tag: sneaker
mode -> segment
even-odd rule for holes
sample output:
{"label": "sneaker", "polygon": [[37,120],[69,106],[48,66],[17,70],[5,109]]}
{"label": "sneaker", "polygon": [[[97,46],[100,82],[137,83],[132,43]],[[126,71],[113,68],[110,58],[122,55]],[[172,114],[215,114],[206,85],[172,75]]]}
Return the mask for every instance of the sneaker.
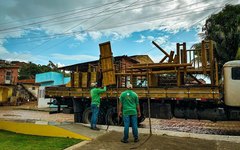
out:
{"label": "sneaker", "polygon": [[91,127],[92,131],[93,130],[99,131],[100,129],[96,127],[94,128]]}
{"label": "sneaker", "polygon": [[140,139],[136,138],[134,140],[135,144],[137,142],[139,142],[139,140]]}
{"label": "sneaker", "polygon": [[124,143],[128,143],[128,140],[126,140],[122,139],[121,142]]}

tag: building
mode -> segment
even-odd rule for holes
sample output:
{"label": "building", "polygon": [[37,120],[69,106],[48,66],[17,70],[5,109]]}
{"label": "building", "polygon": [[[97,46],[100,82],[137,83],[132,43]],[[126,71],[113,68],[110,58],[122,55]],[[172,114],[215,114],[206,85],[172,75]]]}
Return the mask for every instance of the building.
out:
{"label": "building", "polygon": [[3,65],[1,66],[0,67],[0,84],[17,84],[18,80],[18,71],[19,67],[17,66],[13,66]]}
{"label": "building", "polygon": [[40,84],[40,86],[38,92],[38,108],[44,108],[49,107],[49,102],[53,101],[53,100],[48,98],[47,100],[45,97],[45,87],[48,86],[58,86],[65,85],[69,83],[70,83],[70,77],[63,77],[65,76],[61,73],[55,72],[46,72],[44,73],[36,74],[35,81],[36,83]]}

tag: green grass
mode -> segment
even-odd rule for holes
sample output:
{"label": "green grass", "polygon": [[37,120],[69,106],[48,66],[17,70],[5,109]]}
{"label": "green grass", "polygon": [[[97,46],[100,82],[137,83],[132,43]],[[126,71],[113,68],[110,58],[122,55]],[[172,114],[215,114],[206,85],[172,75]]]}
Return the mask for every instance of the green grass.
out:
{"label": "green grass", "polygon": [[47,150],[61,150],[78,143],[82,141],[78,139],[54,137],[36,136],[32,135],[19,134],[12,132],[0,130],[0,149],[3,150]]}

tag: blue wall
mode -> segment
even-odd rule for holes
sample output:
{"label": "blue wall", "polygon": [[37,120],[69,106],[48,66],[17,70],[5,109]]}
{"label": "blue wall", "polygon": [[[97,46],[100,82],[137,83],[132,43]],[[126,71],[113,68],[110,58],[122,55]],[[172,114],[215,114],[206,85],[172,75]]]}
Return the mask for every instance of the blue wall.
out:
{"label": "blue wall", "polygon": [[66,77],[65,79],[62,73],[54,72],[45,72],[47,73],[36,74],[35,82],[38,83],[40,83],[42,87],[43,86],[53,86],[67,84],[69,81],[70,83],[70,77]]}

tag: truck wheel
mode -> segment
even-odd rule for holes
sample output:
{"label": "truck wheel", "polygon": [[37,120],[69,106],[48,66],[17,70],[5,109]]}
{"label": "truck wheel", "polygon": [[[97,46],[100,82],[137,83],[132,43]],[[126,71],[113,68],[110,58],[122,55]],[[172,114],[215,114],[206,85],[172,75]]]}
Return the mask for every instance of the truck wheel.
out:
{"label": "truck wheel", "polygon": [[107,111],[105,118],[107,126],[108,125],[122,125],[122,118],[119,118],[119,121],[118,119],[118,115],[116,107],[112,107],[114,108],[109,108]]}
{"label": "truck wheel", "polygon": [[[90,124],[91,122],[91,115],[92,117],[91,107],[89,107],[85,109],[83,113],[82,120],[83,123]],[[97,124],[102,124],[104,119],[102,119],[102,117],[103,111],[101,110],[99,110],[97,122]]]}
{"label": "truck wheel", "polygon": [[91,111],[91,107],[89,107],[85,109],[83,113],[82,120],[83,123],[90,124],[91,120],[92,112]]}

